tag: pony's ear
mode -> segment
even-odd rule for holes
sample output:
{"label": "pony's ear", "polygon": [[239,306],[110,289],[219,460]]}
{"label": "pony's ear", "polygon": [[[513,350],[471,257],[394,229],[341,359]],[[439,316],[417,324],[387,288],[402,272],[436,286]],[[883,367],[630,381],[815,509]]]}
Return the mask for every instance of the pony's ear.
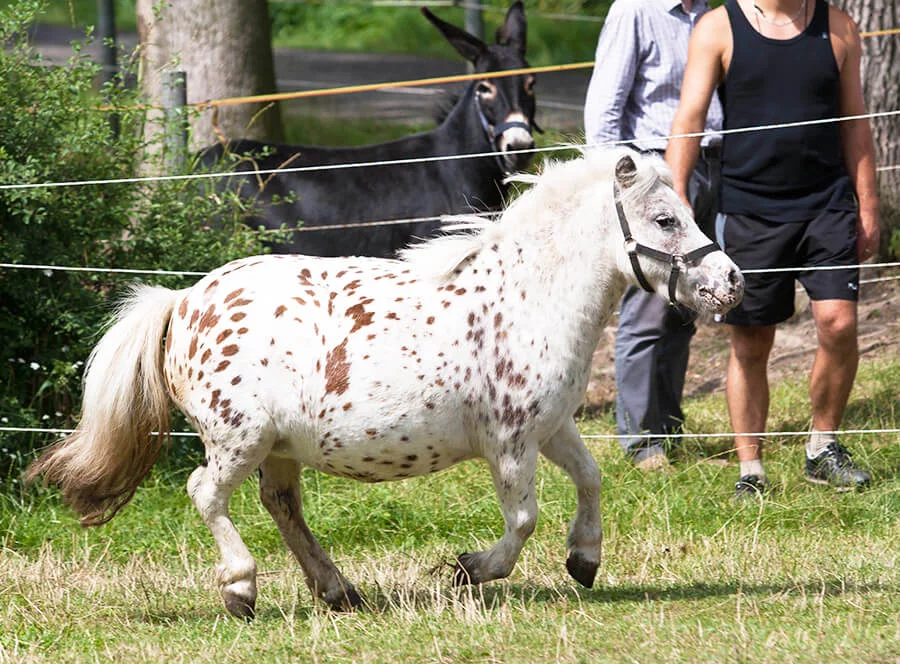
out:
{"label": "pony's ear", "polygon": [[486,53],[487,45],[479,39],[464,30],[437,17],[426,7],[422,7],[421,12],[439,31],[444,37],[457,51],[462,57],[475,64],[476,59]]}
{"label": "pony's ear", "polygon": [[527,43],[527,24],[524,6],[521,0],[516,0],[507,12],[503,25],[497,29],[495,38],[497,43],[501,45],[507,45],[518,49],[522,56],[525,55]]}
{"label": "pony's ear", "polygon": [[632,156],[627,154],[620,158],[615,167],[615,176],[617,181],[621,187],[626,188],[634,184],[637,178],[637,168]]}

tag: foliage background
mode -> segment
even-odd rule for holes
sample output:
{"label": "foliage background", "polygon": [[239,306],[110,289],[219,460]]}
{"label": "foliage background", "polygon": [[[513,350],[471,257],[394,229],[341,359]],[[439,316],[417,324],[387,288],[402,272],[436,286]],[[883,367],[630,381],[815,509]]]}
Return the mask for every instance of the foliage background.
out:
{"label": "foliage background", "polygon": [[[240,223],[241,208],[236,200],[215,194],[208,183],[190,180],[145,184],[109,184],[0,190],[0,244],[3,262],[29,265],[205,271],[237,257],[263,251],[259,238]],[[161,166],[148,159],[141,165],[142,155],[163,153],[142,140],[142,113],[119,113],[121,130],[117,138],[110,129],[110,113],[100,105],[135,108],[140,100],[118,80],[98,92],[95,87],[99,68],[76,48],[67,68],[45,66],[24,40],[19,39],[41,5],[27,0],[0,11],[0,40],[11,45],[0,53],[0,185],[128,178]],[[44,269],[0,269],[0,410],[3,427],[69,427],[76,412],[83,365],[119,291],[138,277]],[[28,435],[0,432],[4,460],[13,462],[34,443]],[[154,282],[181,288],[192,282],[178,277],[153,277]],[[208,222],[215,214],[218,226],[212,231]]]}

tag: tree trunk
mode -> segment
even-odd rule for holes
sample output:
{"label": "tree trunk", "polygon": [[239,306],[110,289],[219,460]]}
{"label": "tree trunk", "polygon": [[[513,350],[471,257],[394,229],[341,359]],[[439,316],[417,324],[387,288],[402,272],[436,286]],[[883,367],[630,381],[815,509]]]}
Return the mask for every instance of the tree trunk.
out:
{"label": "tree trunk", "polygon": [[[871,36],[862,38],[862,50],[863,54],[861,71],[864,97],[868,112],[897,111],[900,98],[900,35],[893,34],[882,36]],[[867,32],[900,27],[900,4],[895,0],[843,0],[837,4],[857,22],[861,32]],[[879,172],[879,191],[882,204],[883,219],[882,248],[887,249],[893,231],[900,234],[900,169]],[[900,116],[888,116],[871,120],[876,152],[876,162],[879,167],[900,165]]]}
{"label": "tree trunk", "polygon": [[[183,1],[137,0],[138,31],[141,46],[142,86],[150,104],[159,105],[162,95],[162,72],[174,69],[185,70],[187,79],[187,99],[189,104],[215,99],[271,93],[276,91],[267,0],[201,0]],[[190,149],[195,150],[214,143],[219,132],[230,139],[240,137],[277,141],[283,137],[280,113],[277,104],[242,104],[222,107],[215,113],[210,107],[190,115]],[[149,132],[160,131],[159,123],[150,122]],[[160,113],[150,114],[157,120]]]}

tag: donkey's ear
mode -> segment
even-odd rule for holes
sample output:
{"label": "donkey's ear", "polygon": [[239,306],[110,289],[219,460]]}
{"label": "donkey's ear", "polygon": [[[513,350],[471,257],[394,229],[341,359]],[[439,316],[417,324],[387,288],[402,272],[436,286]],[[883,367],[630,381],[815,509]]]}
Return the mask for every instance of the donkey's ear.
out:
{"label": "donkey's ear", "polygon": [[637,180],[637,168],[632,156],[627,154],[620,158],[615,167],[615,177],[620,186],[624,188],[630,187]]}
{"label": "donkey's ear", "polygon": [[422,7],[421,12],[441,33],[444,37],[457,51],[464,58],[473,63],[488,50],[486,44],[479,39],[464,30],[437,17],[427,7]]}
{"label": "donkey's ear", "polygon": [[496,42],[501,45],[507,45],[518,49],[523,57],[525,54],[527,43],[527,24],[524,6],[521,0],[516,0],[507,12],[503,25],[496,30]]}

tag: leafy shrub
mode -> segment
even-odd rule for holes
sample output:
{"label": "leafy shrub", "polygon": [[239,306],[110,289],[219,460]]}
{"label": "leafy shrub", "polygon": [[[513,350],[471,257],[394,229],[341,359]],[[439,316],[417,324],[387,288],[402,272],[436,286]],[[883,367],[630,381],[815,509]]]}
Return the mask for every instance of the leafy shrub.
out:
{"label": "leafy shrub", "polygon": [[[207,271],[233,258],[263,251],[259,236],[241,224],[242,208],[235,198],[214,193],[212,181],[178,180],[166,182],[121,183],[0,189],[0,262],[19,265]],[[75,49],[67,67],[45,66],[23,36],[42,3],[25,0],[0,11],[0,40],[9,46],[0,50],[0,185],[92,181],[128,178],[158,167],[145,155],[162,153],[142,139],[143,112],[138,111],[138,95],[116,81],[96,91],[99,68]],[[139,278],[171,287],[188,287],[197,277],[124,275],[106,272],[77,272],[48,267],[39,269],[0,268],[0,427],[71,427],[77,414],[83,364],[109,315],[110,305],[125,284]],[[0,479],[5,461],[16,460],[35,446],[49,443],[47,436],[0,431]],[[117,138],[110,130],[109,111],[100,109],[102,103],[119,108],[121,130]]]}

